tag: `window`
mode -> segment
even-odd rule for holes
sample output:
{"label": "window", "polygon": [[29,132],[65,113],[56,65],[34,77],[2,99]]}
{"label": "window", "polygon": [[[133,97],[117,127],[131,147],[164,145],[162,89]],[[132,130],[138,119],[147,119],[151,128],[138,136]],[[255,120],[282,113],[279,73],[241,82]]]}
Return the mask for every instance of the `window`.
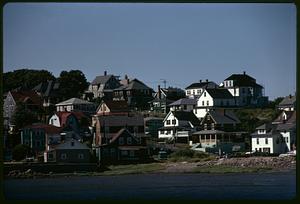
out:
{"label": "window", "polygon": [[204,126],[204,130],[207,130],[207,123],[205,123]]}
{"label": "window", "polygon": [[133,138],[129,137],[127,139],[127,144],[132,144],[132,139]]}
{"label": "window", "polygon": [[187,92],[187,93],[189,96],[191,92],[190,91],[189,89]]}
{"label": "window", "polygon": [[164,134],[164,130],[160,130],[160,134]]}
{"label": "window", "polygon": [[167,134],[166,132],[167,136],[169,134],[171,134],[171,130],[167,130]]}
{"label": "window", "polygon": [[223,100],[221,100],[220,105],[223,106]]}
{"label": "window", "polygon": [[259,138],[256,138],[256,144],[259,144]]}
{"label": "window", "polygon": [[128,151],[126,150],[122,150],[121,153],[122,156],[127,156],[128,155]]}
{"label": "window", "polygon": [[206,90],[204,93],[204,97],[206,97]]}
{"label": "window", "polygon": [[64,160],[68,157],[67,156],[64,152],[62,155],[61,153],[61,159]]}
{"label": "window", "polygon": [[195,114],[197,114],[197,109],[195,109]]}
{"label": "window", "polygon": [[215,124],[213,123],[211,123],[211,129],[214,130],[215,128]]}
{"label": "window", "polygon": [[177,124],[176,123],[176,119],[173,119],[172,122],[173,125]]}
{"label": "window", "polygon": [[205,102],[203,101],[202,101],[202,105],[203,107]]}
{"label": "window", "polygon": [[200,95],[201,94],[201,90],[197,90],[197,94]]}
{"label": "window", "polygon": [[167,120],[167,123],[165,124],[170,125],[170,120]]}
{"label": "window", "polygon": [[187,105],[184,105],[184,110],[186,110],[187,109]]}
{"label": "window", "polygon": [[285,137],[285,142],[288,143],[289,141],[288,142],[288,137]]}
{"label": "window", "polygon": [[129,156],[132,157],[134,157],[135,156],[134,151],[135,150],[130,150],[129,152]]}
{"label": "window", "polygon": [[36,141],[36,145],[38,148],[41,144],[41,143],[38,139],[38,141]]}
{"label": "window", "polygon": [[84,155],[81,153],[79,154],[78,155],[78,159],[84,159]]}
{"label": "window", "polygon": [[206,104],[207,104],[208,107],[209,105],[209,101],[208,100]]}
{"label": "window", "polygon": [[193,90],[193,95],[195,95],[195,90]]}
{"label": "window", "polygon": [[226,104],[228,107],[229,105],[229,101],[227,99]]}
{"label": "window", "polygon": [[268,138],[265,138],[265,144],[268,144]]}
{"label": "window", "polygon": [[119,139],[119,144],[122,145],[124,144],[124,139],[125,138],[121,137]]}

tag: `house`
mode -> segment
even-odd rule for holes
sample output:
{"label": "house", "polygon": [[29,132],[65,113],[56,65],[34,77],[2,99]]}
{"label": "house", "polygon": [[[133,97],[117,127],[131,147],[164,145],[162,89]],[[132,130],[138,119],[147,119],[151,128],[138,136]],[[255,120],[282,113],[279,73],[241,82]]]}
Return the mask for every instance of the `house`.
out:
{"label": "house", "polygon": [[117,133],[123,128],[125,128],[131,133],[135,136],[143,139],[145,138],[144,125],[144,118],[142,115],[134,114],[130,113],[132,114],[120,115],[94,115],[93,118],[93,126],[95,130],[93,145],[94,146],[96,147],[100,145],[106,144],[111,140],[113,136]]}
{"label": "house", "polygon": [[104,71],[104,75],[100,76],[96,76],[96,77],[91,83],[88,88],[88,89],[84,94],[84,99],[98,98],[102,98],[104,97],[110,100],[113,98],[113,90],[116,88],[120,87],[121,85],[119,81],[117,76],[107,74],[107,71]]}
{"label": "house", "polygon": [[286,148],[285,150],[286,152],[295,150],[296,148],[296,111],[282,111],[279,115],[272,123],[277,125],[276,129],[283,137],[286,142]]}
{"label": "house", "polygon": [[158,136],[158,129],[162,127],[163,127],[163,118],[153,117],[147,117],[145,118],[144,119],[145,135],[148,136],[152,137],[153,138],[157,138]]}
{"label": "house", "polygon": [[169,105],[171,111],[189,111],[187,112],[193,111],[196,107],[197,103],[197,99],[195,98],[184,98],[180,99],[170,104]]}
{"label": "house", "polygon": [[245,143],[244,132],[240,132],[238,126],[240,123],[240,121],[233,112],[225,109],[217,109],[212,111],[212,110],[208,111],[201,121],[201,131],[194,132],[190,144],[202,151],[215,153],[224,152],[228,153],[234,151],[240,151],[245,149]]}
{"label": "house", "polygon": [[280,110],[290,111],[294,111],[296,107],[296,96],[288,95],[290,96],[286,96],[278,105],[277,108]]}
{"label": "house", "polygon": [[68,112],[64,111],[62,112],[58,112],[53,115],[49,120],[49,124],[58,127],[65,127],[70,126],[75,132],[79,132],[79,121],[75,115],[71,112]]}
{"label": "house", "polygon": [[18,103],[22,103],[24,106],[24,108],[33,112],[37,112],[42,106],[42,101],[40,96],[33,91],[27,91],[21,90],[19,91],[9,91],[4,101],[3,108],[3,110],[4,126],[8,128],[13,128],[14,125],[12,120]]}
{"label": "house", "polygon": [[118,101],[106,100],[102,100],[96,111],[96,115],[127,115],[130,111],[128,105],[126,101]]}
{"label": "house", "polygon": [[48,107],[55,104],[59,102],[60,98],[59,93],[60,83],[57,81],[51,80],[49,80],[45,82],[42,82],[36,86],[31,90],[35,91],[39,96],[41,96],[43,100],[43,105],[44,107]]}
{"label": "house", "polygon": [[268,102],[268,97],[265,97],[263,93],[264,93],[264,87],[257,83],[256,84],[256,79],[255,79],[243,72],[243,74],[233,74],[224,80],[220,85],[222,87],[228,90],[234,98],[237,106],[263,106],[267,104]]}
{"label": "house", "polygon": [[158,90],[154,95],[154,100],[150,101],[150,110],[154,112],[165,113],[165,114],[169,112],[169,104],[181,98],[185,97],[185,92],[182,90],[178,88],[168,87],[170,88],[162,88],[159,86],[158,85]]}
{"label": "house", "polygon": [[53,146],[52,145],[51,149],[47,149],[44,153],[44,162],[48,162],[67,163],[89,163],[90,161],[90,148],[85,144],[78,141],[74,139],[70,139],[62,141],[59,145]]}
{"label": "house", "polygon": [[296,149],[296,111],[282,111],[274,121],[270,123],[266,123],[256,128],[255,132],[251,134],[252,148],[252,152],[265,152],[278,154],[287,152],[292,151]]}
{"label": "house", "polygon": [[38,124],[34,124],[24,127],[21,131],[21,144],[24,144],[30,146],[33,151],[36,155],[38,155],[44,152],[49,144],[58,144],[61,142],[61,138],[60,131],[61,133],[61,128],[52,125],[44,124],[40,124],[36,123]]}
{"label": "house", "polygon": [[204,89],[202,93],[198,99],[197,100],[197,105],[194,110],[194,114],[200,119],[204,117],[206,113],[210,110],[213,110],[217,108],[231,108],[235,107],[235,101],[233,97],[227,89],[219,88],[215,89]]}
{"label": "house", "polygon": [[101,152],[99,156],[101,164],[102,163],[113,163],[117,162],[119,163],[123,161],[129,162],[132,161],[142,161],[147,159],[148,157],[148,150],[145,142],[131,133],[126,128],[122,128],[110,139],[108,143],[100,146],[100,152]]}
{"label": "house", "polygon": [[114,96],[113,100],[125,100],[130,108],[133,109],[145,110],[149,108],[149,103],[147,103],[153,99],[152,94],[155,91],[149,87],[142,82],[137,79],[135,79],[131,80],[127,78],[126,83],[118,88],[114,89],[113,92],[114,92]]}
{"label": "house", "polygon": [[210,80],[209,82],[207,78],[206,81],[204,81],[200,80],[200,81],[196,83],[192,83],[192,84],[185,88],[186,96],[190,98],[197,98],[201,95],[204,90],[204,89],[217,88],[218,88],[218,85]]}
{"label": "house", "polygon": [[180,111],[170,111],[164,119],[163,122],[165,127],[159,128],[158,135],[158,137],[161,139],[169,140],[180,143],[188,143],[189,139],[189,138],[194,131],[200,126],[200,121],[192,112]]}
{"label": "house", "polygon": [[283,153],[286,148],[286,145],[284,139],[281,134],[277,131],[276,130],[276,124],[266,123],[262,125],[258,127],[257,127],[255,132],[251,134],[251,140],[252,152],[258,152],[275,153],[280,154],[278,153]]}
{"label": "house", "polygon": [[90,102],[77,98],[72,98],[65,101],[59,103],[55,105],[56,107],[57,112],[61,112],[66,111],[70,112],[75,111],[73,112],[77,111],[82,112],[88,115],[90,115],[94,113],[96,109],[96,107],[94,103]]}

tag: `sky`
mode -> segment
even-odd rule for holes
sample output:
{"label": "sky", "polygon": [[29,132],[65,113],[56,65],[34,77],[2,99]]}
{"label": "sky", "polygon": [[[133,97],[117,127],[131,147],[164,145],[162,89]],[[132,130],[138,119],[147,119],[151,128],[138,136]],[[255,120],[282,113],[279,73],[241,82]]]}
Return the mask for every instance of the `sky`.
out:
{"label": "sky", "polygon": [[160,3],[156,4],[133,3],[9,3],[3,7],[3,72],[26,68],[35,69],[48,69],[56,78],[64,70],[78,69],[82,71],[90,83],[97,75],[103,75],[105,70],[110,74],[118,75],[122,79],[126,73],[131,78],[137,78],[155,90],[158,85],[164,86],[163,80],[166,80],[166,86],[178,87],[183,89],[192,83],[208,79],[219,84],[232,74],[241,74],[244,70],[249,75],[256,78],[257,82],[265,87],[265,95],[271,99],[296,93],[296,8],[294,4],[264,4],[260,3],[244,4],[215,3],[183,4]]}

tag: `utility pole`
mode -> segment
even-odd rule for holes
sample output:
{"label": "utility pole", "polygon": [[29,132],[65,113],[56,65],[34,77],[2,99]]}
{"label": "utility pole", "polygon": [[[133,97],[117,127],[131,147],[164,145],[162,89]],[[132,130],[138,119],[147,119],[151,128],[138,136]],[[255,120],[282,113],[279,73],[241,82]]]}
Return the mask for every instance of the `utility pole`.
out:
{"label": "utility pole", "polygon": [[165,90],[166,88],[166,83],[167,83],[166,79],[160,79],[163,83],[164,85]]}

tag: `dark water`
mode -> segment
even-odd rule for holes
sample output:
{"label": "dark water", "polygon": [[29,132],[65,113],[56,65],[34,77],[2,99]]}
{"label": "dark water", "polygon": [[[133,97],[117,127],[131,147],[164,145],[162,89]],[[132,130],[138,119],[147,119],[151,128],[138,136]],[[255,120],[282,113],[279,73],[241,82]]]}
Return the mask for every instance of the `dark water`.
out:
{"label": "dark water", "polygon": [[158,174],[136,175],[110,176],[88,177],[52,178],[34,179],[10,179],[4,180],[4,188],[5,198],[11,200],[29,199],[38,200],[47,199],[45,200],[56,199],[85,200],[104,199],[145,199],[149,200],[154,199],[197,199],[208,200],[231,199],[269,199],[273,200],[284,199],[293,199],[296,195],[296,174],[294,170],[291,172],[227,174]]}

